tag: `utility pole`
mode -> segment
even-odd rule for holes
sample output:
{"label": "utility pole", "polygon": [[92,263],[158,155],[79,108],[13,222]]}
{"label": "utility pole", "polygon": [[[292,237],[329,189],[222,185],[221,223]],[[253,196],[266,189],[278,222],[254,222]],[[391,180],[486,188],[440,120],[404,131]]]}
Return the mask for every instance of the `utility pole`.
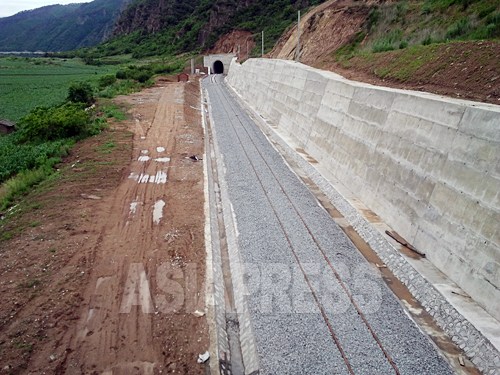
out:
{"label": "utility pole", "polygon": [[263,58],[264,54],[264,29],[262,32],[262,40],[261,55]]}
{"label": "utility pole", "polygon": [[298,12],[298,16],[297,33],[297,44],[295,60],[298,62],[300,62],[300,38],[301,34],[300,25],[300,17],[301,19],[300,9]]}

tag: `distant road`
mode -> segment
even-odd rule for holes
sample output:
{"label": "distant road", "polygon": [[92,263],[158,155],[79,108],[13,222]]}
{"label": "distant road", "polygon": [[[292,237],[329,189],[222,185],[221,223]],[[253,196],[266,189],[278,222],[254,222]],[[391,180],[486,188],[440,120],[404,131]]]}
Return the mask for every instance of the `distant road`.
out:
{"label": "distant road", "polygon": [[26,51],[6,51],[4,52],[0,51],[0,55],[44,55],[49,52],[38,51],[34,52]]}

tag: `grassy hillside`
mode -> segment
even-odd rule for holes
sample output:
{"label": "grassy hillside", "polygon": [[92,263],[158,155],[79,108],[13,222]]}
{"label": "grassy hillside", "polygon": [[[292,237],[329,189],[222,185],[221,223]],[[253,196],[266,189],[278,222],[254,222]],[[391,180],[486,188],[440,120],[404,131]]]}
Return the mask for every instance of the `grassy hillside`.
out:
{"label": "grassy hillside", "polygon": [[0,51],[64,51],[98,44],[111,34],[115,20],[119,15],[122,8],[129,0],[96,0],[90,3],[64,5],[56,5],[44,7],[30,11],[25,11],[10,17],[0,18]]}
{"label": "grassy hillside", "polygon": [[[331,0],[311,10],[303,19],[301,26],[302,34],[301,62],[323,69],[336,71],[349,78],[377,84],[428,91],[458,97],[500,104],[500,0],[431,0],[367,1]],[[290,59],[295,58],[296,38],[296,27],[285,33],[271,54],[272,57]]]}
{"label": "grassy hillside", "polygon": [[342,68],[352,72],[358,72],[367,79],[371,76],[381,80],[373,83],[387,84],[428,91],[463,98],[500,104],[500,0],[426,0],[424,1],[401,1],[373,8],[363,30],[358,31],[348,44],[333,53],[333,57]]}
{"label": "grassy hillside", "polygon": [[478,40],[500,38],[500,0],[426,0],[424,1],[398,1],[382,6],[373,8],[368,21],[366,36],[369,37],[360,50],[365,51],[380,52],[404,48],[415,44],[425,45],[456,40]]}
{"label": "grassy hillside", "polygon": [[[77,52],[65,56],[96,57],[130,54],[135,58],[159,55],[172,55],[187,52],[210,49],[221,36],[234,30],[249,31],[259,39],[261,31],[265,31],[265,50],[270,50],[281,35],[296,19],[297,11],[322,3],[324,0],[277,0],[272,2],[265,0],[248,0],[243,2],[236,0],[95,0],[89,3],[64,6],[58,5],[50,6],[20,13],[14,16],[0,19],[0,51],[42,51],[59,52],[84,48]],[[95,48],[86,48],[97,45]]]}
{"label": "grassy hillside", "polygon": [[[212,47],[220,36],[235,29],[248,31],[256,34],[264,30],[265,34],[265,50],[270,50],[286,28],[290,26],[296,19],[298,9],[302,9],[322,2],[321,0],[301,1],[293,1],[279,0],[275,1],[257,0],[242,2],[235,0],[204,0],[191,2],[196,5],[191,12],[189,7],[175,8],[176,14],[163,13],[161,18],[150,17],[150,13],[163,7],[170,9],[159,0],[137,0],[122,15],[117,24],[136,24],[133,28],[124,28],[125,35],[118,36],[109,41],[94,48],[87,49],[79,52],[79,56],[92,56],[96,57],[130,53],[137,58],[148,56],[167,54],[171,55],[191,51],[201,51]],[[159,31],[151,32],[156,26],[156,22],[163,26]]]}

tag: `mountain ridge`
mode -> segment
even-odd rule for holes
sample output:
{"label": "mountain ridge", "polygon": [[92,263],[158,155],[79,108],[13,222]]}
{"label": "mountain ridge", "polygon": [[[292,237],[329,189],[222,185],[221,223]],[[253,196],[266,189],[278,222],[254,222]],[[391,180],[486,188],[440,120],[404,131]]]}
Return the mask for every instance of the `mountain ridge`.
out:
{"label": "mountain ridge", "polygon": [[79,48],[92,46],[102,42],[112,35],[114,24],[122,9],[130,0],[96,0],[90,3],[85,3],[62,5],[50,5],[32,10],[23,11],[9,17],[0,18],[0,51],[6,52],[11,51],[49,51],[53,52],[73,50]]}
{"label": "mountain ridge", "polygon": [[298,10],[305,10],[310,7],[321,3],[325,0],[278,0],[271,2],[264,0],[197,0],[190,2],[190,7],[185,7],[185,1],[179,0],[138,0],[130,4],[117,21],[112,39],[98,46],[76,54],[83,57],[87,56],[98,57],[131,53],[136,58],[156,55],[175,54],[195,51],[199,52],[209,50],[214,46],[219,38],[236,30],[249,33],[254,36],[264,31],[265,35],[265,50],[270,51],[283,32],[296,20]]}
{"label": "mountain ridge", "polygon": [[132,53],[136,58],[154,55],[176,54],[185,52],[206,50],[212,48],[221,36],[236,30],[258,34],[264,29],[266,37],[265,49],[270,51],[282,33],[296,18],[297,11],[322,3],[322,0],[278,0],[271,2],[264,0],[192,0],[96,0],[90,3],[66,6],[55,5],[22,12],[10,17],[0,19],[0,51],[33,51],[64,52],[90,48],[76,53],[80,56],[90,54],[100,56]]}

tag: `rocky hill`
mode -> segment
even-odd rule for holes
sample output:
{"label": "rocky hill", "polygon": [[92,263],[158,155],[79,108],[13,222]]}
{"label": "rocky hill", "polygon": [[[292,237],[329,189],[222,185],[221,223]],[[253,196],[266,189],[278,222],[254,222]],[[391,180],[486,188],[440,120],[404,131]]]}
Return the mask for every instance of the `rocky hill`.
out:
{"label": "rocky hill", "polygon": [[176,25],[191,14],[199,4],[201,1],[172,0],[144,0],[134,2],[121,13],[115,25],[113,33],[115,36],[129,34],[138,30],[148,33],[155,33]]}
{"label": "rocky hill", "polygon": [[96,0],[90,3],[48,6],[29,11],[24,11],[10,17],[0,18],[0,51],[65,51],[83,47],[92,46],[102,42],[111,36],[115,22],[121,11],[130,0]]}
{"label": "rocky hill", "polygon": [[95,0],[91,3],[81,4],[48,6],[31,11],[22,12],[10,17],[0,19],[0,51],[66,51],[99,45],[97,48],[81,52],[80,55],[104,56],[131,53],[136,57],[140,57],[163,54],[174,54],[196,50],[200,51],[213,47],[221,36],[237,30],[248,34],[253,47],[253,34],[260,34],[263,30],[266,36],[265,43],[266,50],[270,50],[286,28],[290,26],[296,18],[297,10],[303,10],[323,2],[323,0],[277,0],[272,2],[264,0]]}
{"label": "rocky hill", "polygon": [[322,0],[277,0],[273,1],[261,0],[195,0],[191,1],[181,0],[136,0],[120,16],[115,27],[112,40],[92,50],[85,52],[97,56],[101,56],[113,54],[132,53],[136,57],[163,54],[205,50],[213,47],[220,37],[237,30],[260,36],[261,31],[265,32],[265,44],[266,50],[270,51],[283,32],[295,21],[298,9],[303,10],[323,2]]}

